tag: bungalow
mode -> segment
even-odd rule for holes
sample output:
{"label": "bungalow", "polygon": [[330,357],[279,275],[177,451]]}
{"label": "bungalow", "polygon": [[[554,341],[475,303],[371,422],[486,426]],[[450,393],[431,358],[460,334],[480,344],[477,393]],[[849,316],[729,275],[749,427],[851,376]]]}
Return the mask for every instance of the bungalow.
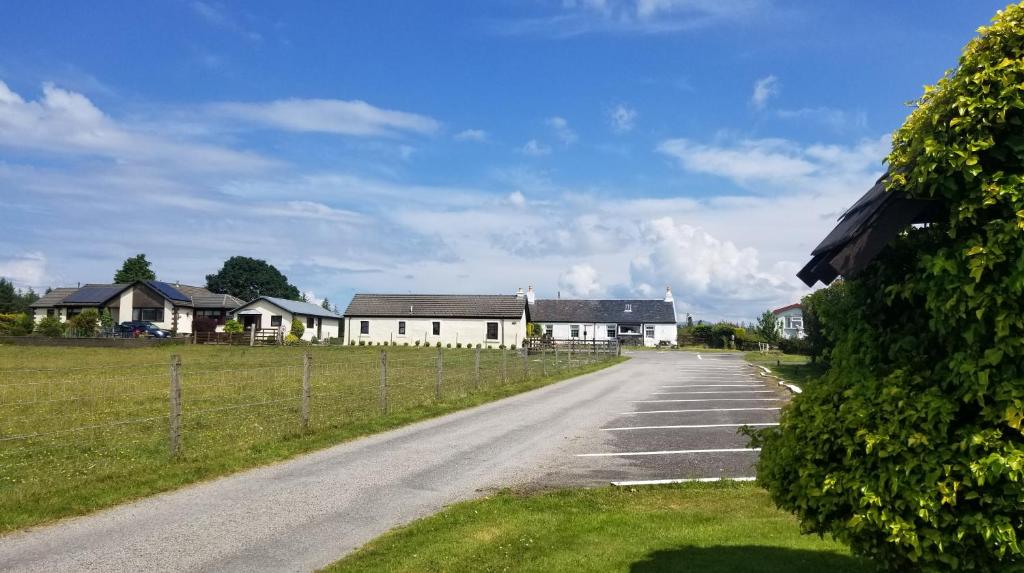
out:
{"label": "bungalow", "polygon": [[89,308],[95,309],[100,312],[109,311],[116,323],[131,321],[148,321],[160,328],[183,334],[191,333],[193,316],[208,316],[222,321],[227,311],[243,302],[232,296],[213,293],[205,288],[174,284],[151,280],[141,280],[130,283],[100,284],[88,284],[82,287],[53,289],[30,306],[36,322],[47,316],[55,316],[63,322]]}
{"label": "bungalow", "polygon": [[671,288],[667,289],[664,300],[621,299],[607,300],[581,300],[561,299],[535,300],[531,286],[528,293],[531,322],[541,326],[544,335],[556,339],[605,340],[617,340],[624,345],[656,346],[677,343],[677,322]]}
{"label": "bungalow", "polygon": [[292,321],[296,319],[303,323],[305,329],[302,338],[310,341],[314,336],[319,340],[341,337],[341,316],[316,304],[268,296],[262,296],[238,307],[229,312],[232,317],[242,323],[245,329],[277,329],[284,335],[290,331]]}
{"label": "bungalow", "polygon": [[414,345],[417,341],[428,346],[453,344],[482,345],[491,347],[520,345],[526,336],[527,308],[524,292],[520,289],[516,295],[442,295],[356,294],[344,313],[346,339],[345,344],[382,343]]}
{"label": "bungalow", "polygon": [[783,338],[792,339],[801,339],[805,337],[802,309],[800,303],[796,303],[772,310],[777,320],[778,329]]}

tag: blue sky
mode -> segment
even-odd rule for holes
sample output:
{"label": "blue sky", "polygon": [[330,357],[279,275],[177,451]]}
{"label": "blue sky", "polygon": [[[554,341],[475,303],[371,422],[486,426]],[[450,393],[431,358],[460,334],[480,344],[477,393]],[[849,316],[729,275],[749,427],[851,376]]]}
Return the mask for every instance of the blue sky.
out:
{"label": "blue sky", "polygon": [[962,47],[1003,4],[999,2],[788,2],[777,0],[509,0],[447,2],[243,3],[183,0],[158,2],[16,3],[0,18],[0,274],[35,289],[109,280],[123,258],[145,251],[161,279],[199,284],[230,255],[266,258],[313,298],[327,297],[343,307],[354,292],[511,292],[532,283],[542,297],[657,297],[671,284],[680,310],[706,319],[751,319],[763,308],[785,304],[807,292],[793,275],[842,211],[882,173],[889,135],[908,113],[907,103],[954,64]]}

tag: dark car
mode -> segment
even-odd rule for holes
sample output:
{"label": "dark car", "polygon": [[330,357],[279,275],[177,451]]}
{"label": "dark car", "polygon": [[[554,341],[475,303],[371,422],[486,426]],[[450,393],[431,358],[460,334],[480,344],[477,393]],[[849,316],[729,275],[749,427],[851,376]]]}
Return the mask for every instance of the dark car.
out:
{"label": "dark car", "polygon": [[135,336],[149,336],[157,338],[166,338],[171,336],[170,332],[160,328],[148,321],[126,321],[120,324],[121,332],[126,335]]}

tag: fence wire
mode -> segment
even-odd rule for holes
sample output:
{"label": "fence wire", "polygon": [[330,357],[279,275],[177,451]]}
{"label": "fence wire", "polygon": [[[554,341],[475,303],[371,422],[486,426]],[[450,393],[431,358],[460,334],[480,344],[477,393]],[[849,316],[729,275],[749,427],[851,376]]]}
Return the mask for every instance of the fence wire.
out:
{"label": "fence wire", "polygon": [[[411,348],[328,350],[305,357],[293,354],[283,357],[249,355],[244,364],[221,364],[214,360],[184,362],[176,368],[170,363],[141,364],[128,367],[112,365],[63,369],[0,369],[0,493],[6,488],[31,490],[23,495],[46,495],[49,481],[80,484],[129,471],[156,472],[172,463],[215,459],[219,456],[257,455],[283,441],[336,430],[354,435],[378,429],[387,418],[440,407],[478,393],[567,374],[618,355],[616,348],[547,348],[514,350]],[[180,399],[174,401],[176,379]]]}

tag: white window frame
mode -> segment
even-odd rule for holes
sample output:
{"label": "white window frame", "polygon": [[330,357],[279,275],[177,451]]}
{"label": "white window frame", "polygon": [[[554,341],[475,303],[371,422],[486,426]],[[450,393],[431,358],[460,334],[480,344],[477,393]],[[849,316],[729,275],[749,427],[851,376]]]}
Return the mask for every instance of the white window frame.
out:
{"label": "white window frame", "polygon": [[580,325],[576,324],[577,325],[570,325],[570,337],[571,339],[575,339],[579,338],[580,329]]}
{"label": "white window frame", "polygon": [[791,316],[789,318],[790,328],[795,329],[803,329],[803,320],[802,316]]}
{"label": "white window frame", "polygon": [[654,339],[656,336],[656,330],[654,325],[644,325],[644,334],[645,338]]}
{"label": "white window frame", "polygon": [[626,303],[625,306],[624,312],[631,313],[632,311],[632,306],[630,303]]}
{"label": "white window frame", "polygon": [[545,324],[543,328],[544,328],[544,334],[549,337],[553,337],[553,324]]}
{"label": "white window frame", "polygon": [[608,339],[612,339],[616,338],[617,334],[617,325],[606,325],[606,334]]}

